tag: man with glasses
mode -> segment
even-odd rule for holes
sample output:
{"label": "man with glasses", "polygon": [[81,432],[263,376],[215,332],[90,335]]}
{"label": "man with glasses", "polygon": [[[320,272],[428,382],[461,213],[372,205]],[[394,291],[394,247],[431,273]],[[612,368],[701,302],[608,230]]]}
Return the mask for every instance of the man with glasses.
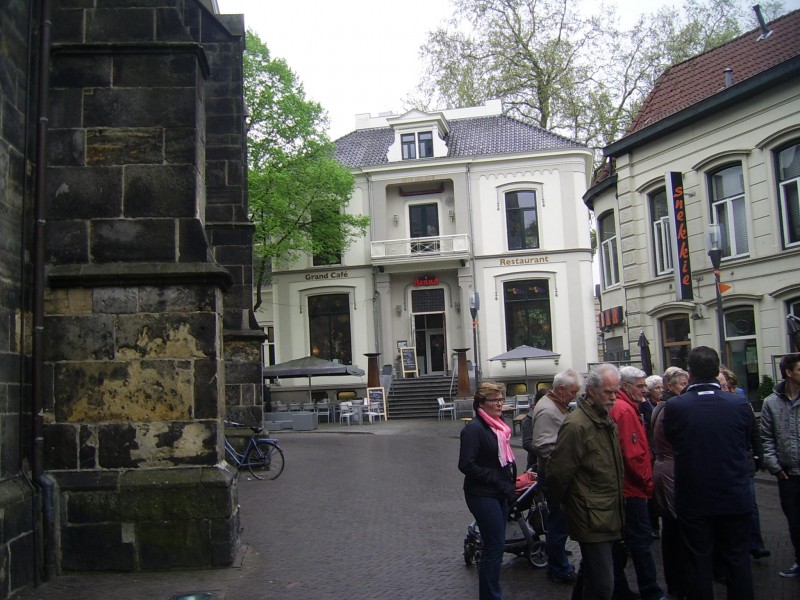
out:
{"label": "man with glasses", "polygon": [[579,400],[578,407],[566,417],[558,435],[554,449],[547,463],[546,473],[548,490],[558,500],[565,515],[570,536],[580,544],[582,560],[574,595],[585,600],[608,600],[612,597],[614,582],[612,547],[622,537],[623,517],[622,481],[623,467],[615,424],[608,414],[609,409],[613,406],[620,383],[619,370],[611,364],[601,364],[590,370],[586,382],[586,397]]}
{"label": "man with glasses", "polygon": [[[620,600],[629,600],[640,597],[646,600],[656,600],[666,597],[657,580],[657,572],[651,549],[653,538],[648,502],[653,494],[652,457],[647,434],[639,408],[647,389],[645,372],[633,366],[625,366],[620,369],[621,385],[610,413],[618,428],[620,448],[624,464],[624,485],[623,490],[625,515],[624,544],[618,544],[614,550],[615,587],[614,598]],[[628,549],[632,558],[637,578],[639,594],[634,593],[629,586],[624,571],[627,561]]]}

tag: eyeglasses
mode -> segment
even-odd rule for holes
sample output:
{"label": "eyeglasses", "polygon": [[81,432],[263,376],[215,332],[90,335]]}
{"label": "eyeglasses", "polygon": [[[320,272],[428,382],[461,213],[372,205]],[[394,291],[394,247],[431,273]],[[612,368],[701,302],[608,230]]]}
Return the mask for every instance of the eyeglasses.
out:
{"label": "eyeglasses", "polygon": [[488,398],[484,400],[484,402],[489,403],[489,402],[494,403],[502,404],[504,402],[504,398]]}

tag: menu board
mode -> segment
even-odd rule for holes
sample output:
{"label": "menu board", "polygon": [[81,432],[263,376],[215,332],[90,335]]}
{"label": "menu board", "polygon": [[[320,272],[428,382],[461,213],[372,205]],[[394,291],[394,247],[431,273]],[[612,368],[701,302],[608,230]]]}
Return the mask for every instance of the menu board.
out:
{"label": "menu board", "polygon": [[403,377],[417,377],[418,375],[417,360],[415,347],[399,348],[401,359],[401,364],[403,373]]}
{"label": "menu board", "polygon": [[367,393],[367,397],[370,404],[374,402],[380,402],[383,407],[384,418],[388,421],[388,408],[386,402],[385,391],[383,387],[370,387],[366,389]]}

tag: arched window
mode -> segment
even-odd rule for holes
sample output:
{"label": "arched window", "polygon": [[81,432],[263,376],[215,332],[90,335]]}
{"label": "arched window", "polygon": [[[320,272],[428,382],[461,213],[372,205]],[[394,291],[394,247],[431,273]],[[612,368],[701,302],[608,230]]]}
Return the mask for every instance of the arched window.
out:
{"label": "arched window", "polygon": [[722,168],[709,174],[709,183],[712,223],[720,225],[722,240],[722,257],[739,257],[749,254],[749,248],[743,172],[742,163],[737,163]]}
{"label": "arched window", "polygon": [[532,279],[503,283],[507,350],[524,344],[545,350],[552,350],[552,340],[549,281],[545,279]]}
{"label": "arched window", "polygon": [[539,249],[539,239],[536,190],[519,190],[505,193],[505,198],[507,237],[508,246],[509,250]]}
{"label": "arched window", "polygon": [[786,248],[800,245],[800,142],[793,142],[776,152],[776,158],[777,182],[779,194],[783,243]]}
{"label": "arched window", "polygon": [[665,369],[670,366],[677,366],[683,369],[687,368],[688,353],[691,348],[690,333],[690,320],[688,315],[678,314],[676,315],[668,315],[660,320],[663,357],[663,362]]}

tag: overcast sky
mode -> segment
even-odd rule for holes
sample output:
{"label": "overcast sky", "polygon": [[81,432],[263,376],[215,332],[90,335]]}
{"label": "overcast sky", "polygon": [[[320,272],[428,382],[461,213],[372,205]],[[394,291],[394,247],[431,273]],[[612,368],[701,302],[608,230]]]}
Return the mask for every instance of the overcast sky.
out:
{"label": "overcast sky", "polygon": [[[354,129],[355,115],[362,113],[399,112],[402,108],[402,99],[413,91],[422,73],[419,50],[427,34],[451,14],[450,0],[405,0],[393,3],[375,0],[217,0],[221,13],[244,14],[246,26],[254,30],[267,45],[273,57],[282,57],[301,80],[308,97],[320,103],[328,113],[331,125],[329,135],[334,140]],[[680,0],[608,0],[616,3],[624,25],[629,25],[644,10],[651,12],[664,5],[680,4]],[[800,0],[784,0],[784,6],[800,8]]]}

